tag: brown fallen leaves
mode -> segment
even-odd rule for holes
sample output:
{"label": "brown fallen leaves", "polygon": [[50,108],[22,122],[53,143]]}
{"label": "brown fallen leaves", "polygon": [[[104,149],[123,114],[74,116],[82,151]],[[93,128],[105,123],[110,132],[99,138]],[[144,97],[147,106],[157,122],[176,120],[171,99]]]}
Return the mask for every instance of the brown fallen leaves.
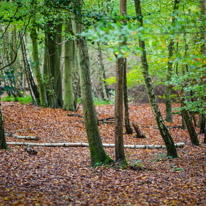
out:
{"label": "brown fallen leaves", "polygon": [[[179,159],[169,159],[165,157],[165,150],[151,150],[125,149],[127,161],[142,169],[133,170],[129,169],[125,170],[118,170],[113,167],[106,167],[102,166],[94,169],[89,166],[90,162],[89,148],[59,148],[35,147],[37,155],[29,155],[24,149],[24,147],[15,146],[11,146],[9,151],[0,150],[1,163],[0,170],[0,205],[205,205],[206,199],[206,146],[197,147],[191,145],[187,132],[179,128],[171,128],[170,130],[175,142],[180,142],[184,141],[187,145],[182,149],[178,149]],[[87,142],[84,124],[78,117],[67,116],[68,112],[58,109],[41,108],[30,105],[22,105],[10,102],[2,104],[6,131],[25,136],[38,136],[42,139],[33,142]],[[130,115],[131,121],[136,122],[141,128],[147,137],[147,139],[139,139],[135,138],[131,135],[124,135],[124,144],[164,144],[156,127],[155,122],[148,104],[141,105],[130,105]],[[114,143],[114,124],[100,124],[99,128],[103,143]],[[97,106],[98,118],[105,118],[113,116],[114,106]],[[178,115],[174,115],[174,123],[167,126],[181,126],[181,119]],[[114,148],[107,148],[106,151],[114,159]],[[13,137],[7,137],[7,141],[18,141]],[[164,105],[160,105],[161,110],[164,115]],[[201,142],[203,142],[203,136],[199,136]],[[82,110],[77,112],[82,115]],[[29,140],[17,140],[25,142]]]}

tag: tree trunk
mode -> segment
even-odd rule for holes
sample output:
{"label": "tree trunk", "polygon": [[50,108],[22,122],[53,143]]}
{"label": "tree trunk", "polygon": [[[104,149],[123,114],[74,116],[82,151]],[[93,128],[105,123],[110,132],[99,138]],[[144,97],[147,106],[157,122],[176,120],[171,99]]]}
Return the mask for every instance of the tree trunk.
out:
{"label": "tree trunk", "polygon": [[[62,107],[62,89],[61,72],[60,68],[61,50],[60,46],[56,44],[61,42],[60,37],[62,28],[62,24],[55,26],[52,20],[46,23],[45,34],[45,48],[44,53],[45,51],[44,58],[44,76],[46,83],[47,88],[47,92],[48,106],[54,108]],[[55,31],[53,33],[51,30],[52,27]]]}
{"label": "tree trunk", "polygon": [[62,39],[61,34],[62,36],[62,23],[59,23],[56,27],[57,34],[56,39],[56,46],[57,52],[55,56],[56,65],[55,66],[53,76],[54,74],[55,79],[54,88],[55,88],[55,92],[57,99],[58,106],[62,108],[63,107],[62,88],[62,83],[61,66],[61,54],[62,48],[61,43]]}
{"label": "tree trunk", "polygon": [[102,46],[100,42],[97,42],[98,58],[99,74],[99,78],[100,90],[102,99],[107,100],[108,100],[108,96],[107,91],[105,80],[105,71],[103,61],[102,50],[101,46]]}
{"label": "tree trunk", "polygon": [[84,115],[84,118],[87,135],[91,157],[91,164],[92,166],[96,166],[99,164],[106,164],[110,162],[111,162],[111,158],[107,155],[103,147],[102,143],[97,124],[97,118],[92,96],[90,73],[90,67],[88,50],[86,40],[85,38],[78,35],[82,32],[81,23],[81,2],[82,1],[78,0],[74,2],[73,3],[74,9],[79,12],[75,12],[74,17],[72,21],[72,25],[74,32],[76,35],[75,42],[75,46],[77,54],[78,63],[80,68],[80,74],[81,92]]}
{"label": "tree trunk", "polygon": [[123,58],[117,58],[116,67],[116,80],[115,99],[115,150],[116,162],[122,166],[124,167],[127,164],[124,152],[123,129],[123,81],[124,63],[125,59]]}
{"label": "tree trunk", "polygon": [[[126,59],[122,57],[118,57],[117,55],[116,66],[116,79],[115,98],[115,154],[117,166],[124,168],[126,167],[127,163],[125,156],[124,150],[123,131],[123,87],[124,75],[124,71],[125,63]],[[127,7],[126,8],[127,1],[125,0],[120,0],[120,15],[125,15],[127,10],[126,11]],[[120,42],[119,47],[123,46],[122,45]]]}
{"label": "tree trunk", "polygon": [[22,56],[24,64],[24,69],[26,76],[27,81],[29,88],[31,97],[32,97],[34,103],[39,104],[39,95],[38,88],[34,80],[30,64],[28,59],[26,47],[25,42],[25,37],[22,37],[21,40],[21,44]]}
{"label": "tree trunk", "polygon": [[[169,84],[166,88],[166,119],[164,119],[168,122],[173,122],[172,110],[171,99],[171,87]],[[172,72],[172,65],[173,67],[172,58],[174,51],[174,39],[170,39],[170,42],[168,48],[169,53],[168,56],[168,68],[167,81],[169,81],[171,80]],[[175,15],[175,13],[178,9],[179,4],[180,0],[174,0],[174,6],[172,14],[172,23],[173,25],[176,19],[174,15]]]}
{"label": "tree trunk", "polygon": [[[65,110],[76,111],[74,101],[73,82],[73,76],[74,58],[74,41],[70,39],[68,39],[65,43],[65,52],[64,59],[65,57],[64,63],[65,61],[64,76],[64,105],[63,107]],[[67,20],[66,22],[65,29],[65,33],[68,34],[72,29],[71,20]]]}
{"label": "tree trunk", "polygon": [[206,119],[204,114],[199,114],[201,115],[200,122],[200,134],[204,134],[205,130],[206,130],[205,125]]}
{"label": "tree trunk", "polygon": [[[158,106],[155,96],[153,87],[151,79],[149,73],[147,60],[146,49],[144,40],[140,39],[139,40],[139,45],[142,50],[141,59],[142,66],[144,79],[149,99],[153,113],[155,118],[161,135],[165,143],[167,150],[167,156],[170,156],[174,158],[178,157],[176,149],[172,138],[165,124],[159,109]],[[141,10],[140,0],[134,0],[135,4],[136,13],[139,18],[138,17],[139,23],[139,27],[143,27],[143,18]]]}
{"label": "tree trunk", "polygon": [[[206,129],[205,129],[204,134],[204,142],[206,145]],[[205,128],[206,128],[206,120],[205,122]]]}
{"label": "tree trunk", "polygon": [[[198,139],[197,134],[193,125],[191,117],[188,111],[184,109],[183,111],[182,109],[182,112],[189,134],[192,144],[199,146],[200,144]],[[184,103],[182,102],[185,100],[182,100],[181,107],[185,107]]]}
{"label": "tree trunk", "polygon": [[39,62],[38,42],[38,36],[35,25],[36,23],[35,14],[33,17],[31,30],[30,35],[32,42],[32,51],[33,61],[34,73],[37,81],[39,94],[40,105],[43,106],[47,106],[47,101],[46,92],[43,80],[40,69]]}
{"label": "tree trunk", "polygon": [[125,58],[124,69],[124,82],[123,80],[124,84],[123,82],[124,86],[123,90],[124,92],[124,101],[125,117],[125,122],[126,134],[132,134],[133,132],[132,128],[130,124],[129,115],[128,97],[127,82],[127,62]]}
{"label": "tree trunk", "polygon": [[[201,49],[201,53],[206,56],[206,34],[205,30],[206,28],[205,24],[202,24],[201,31],[201,39],[203,43],[202,42]],[[202,0],[200,1],[201,15],[201,20],[204,21],[205,21],[206,11],[206,0]],[[206,114],[200,114],[202,115],[200,125],[200,133],[202,133],[206,134]],[[206,102],[206,96],[203,97],[203,102]],[[204,143],[206,143],[206,137],[205,135]],[[204,82],[201,83],[204,84]]]}
{"label": "tree trunk", "polygon": [[0,149],[7,149],[7,146],[5,136],[4,126],[2,113],[1,106],[1,97],[0,100]]}

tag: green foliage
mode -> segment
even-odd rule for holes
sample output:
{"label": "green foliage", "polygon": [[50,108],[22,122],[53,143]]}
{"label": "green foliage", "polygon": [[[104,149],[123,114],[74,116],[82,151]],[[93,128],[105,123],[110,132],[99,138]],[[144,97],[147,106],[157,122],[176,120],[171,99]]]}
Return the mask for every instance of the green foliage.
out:
{"label": "green foliage", "polygon": [[184,169],[180,168],[175,165],[173,167],[172,165],[172,170],[178,172],[182,172],[183,170]]}
{"label": "green foliage", "polygon": [[32,99],[30,95],[26,95],[22,97],[16,97],[16,98],[12,96],[6,96],[1,99],[1,100],[5,102],[10,101],[8,102],[13,101],[17,101],[21,103],[22,104],[27,104],[32,103]]}
{"label": "green foliage", "polygon": [[154,159],[151,160],[151,162],[154,162],[161,161],[166,157],[166,153],[162,153],[160,154],[156,154],[154,158]]}
{"label": "green foliage", "polygon": [[132,159],[129,163],[130,166],[135,167],[143,168],[142,160],[140,160]]}
{"label": "green foliage", "polygon": [[205,78],[206,80],[205,71],[205,67],[195,68],[197,67],[191,67],[190,71],[181,76],[175,75],[175,73],[172,77],[172,81],[171,79],[170,84],[174,85],[174,88],[182,92],[179,95],[181,99],[182,97],[186,106],[179,109],[181,112],[184,108],[185,109],[189,111],[196,112],[203,114],[206,114],[206,112],[204,108],[206,107],[206,103],[204,100],[204,98],[206,94],[206,89]]}
{"label": "green foliage", "polygon": [[94,99],[93,97],[94,103],[96,106],[101,105],[111,105],[111,101],[109,100],[102,100],[104,99],[94,97]]}

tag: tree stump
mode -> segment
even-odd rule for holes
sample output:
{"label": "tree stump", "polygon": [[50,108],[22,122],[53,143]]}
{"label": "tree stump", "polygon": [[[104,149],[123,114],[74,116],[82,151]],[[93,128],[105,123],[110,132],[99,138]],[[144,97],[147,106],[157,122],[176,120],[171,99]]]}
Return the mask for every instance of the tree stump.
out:
{"label": "tree stump", "polygon": [[132,122],[132,127],[133,125],[135,132],[136,130],[136,136],[134,137],[139,138],[146,138],[145,134],[144,136],[144,133],[141,132],[140,128],[136,123]]}

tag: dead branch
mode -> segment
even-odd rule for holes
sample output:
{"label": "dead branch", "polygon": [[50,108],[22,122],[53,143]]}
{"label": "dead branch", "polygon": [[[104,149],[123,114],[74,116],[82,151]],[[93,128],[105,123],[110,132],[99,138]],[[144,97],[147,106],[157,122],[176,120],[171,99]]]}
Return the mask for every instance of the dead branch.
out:
{"label": "dead branch", "polygon": [[19,139],[32,140],[40,140],[40,138],[36,136],[20,136],[7,132],[5,132],[6,137],[7,136],[14,137]]}
{"label": "dead branch", "polygon": [[68,113],[67,116],[73,116],[83,118],[83,116],[77,113]]}
{"label": "dead branch", "polygon": [[[114,123],[114,117],[107,117],[109,118],[98,119],[98,126],[101,121],[103,124],[110,124]],[[109,120],[111,121],[108,121]]]}
{"label": "dead branch", "polygon": [[[14,145],[25,146],[29,145],[34,146],[54,147],[89,147],[89,144],[87,143],[54,143],[37,143],[19,142],[7,142],[8,145]],[[136,149],[157,149],[166,148],[165,145],[124,145],[125,148]],[[174,145],[178,148],[183,148],[185,144],[184,142],[179,142],[181,143],[177,143]],[[115,144],[109,144],[103,143],[103,146],[106,147],[115,147]]]}

